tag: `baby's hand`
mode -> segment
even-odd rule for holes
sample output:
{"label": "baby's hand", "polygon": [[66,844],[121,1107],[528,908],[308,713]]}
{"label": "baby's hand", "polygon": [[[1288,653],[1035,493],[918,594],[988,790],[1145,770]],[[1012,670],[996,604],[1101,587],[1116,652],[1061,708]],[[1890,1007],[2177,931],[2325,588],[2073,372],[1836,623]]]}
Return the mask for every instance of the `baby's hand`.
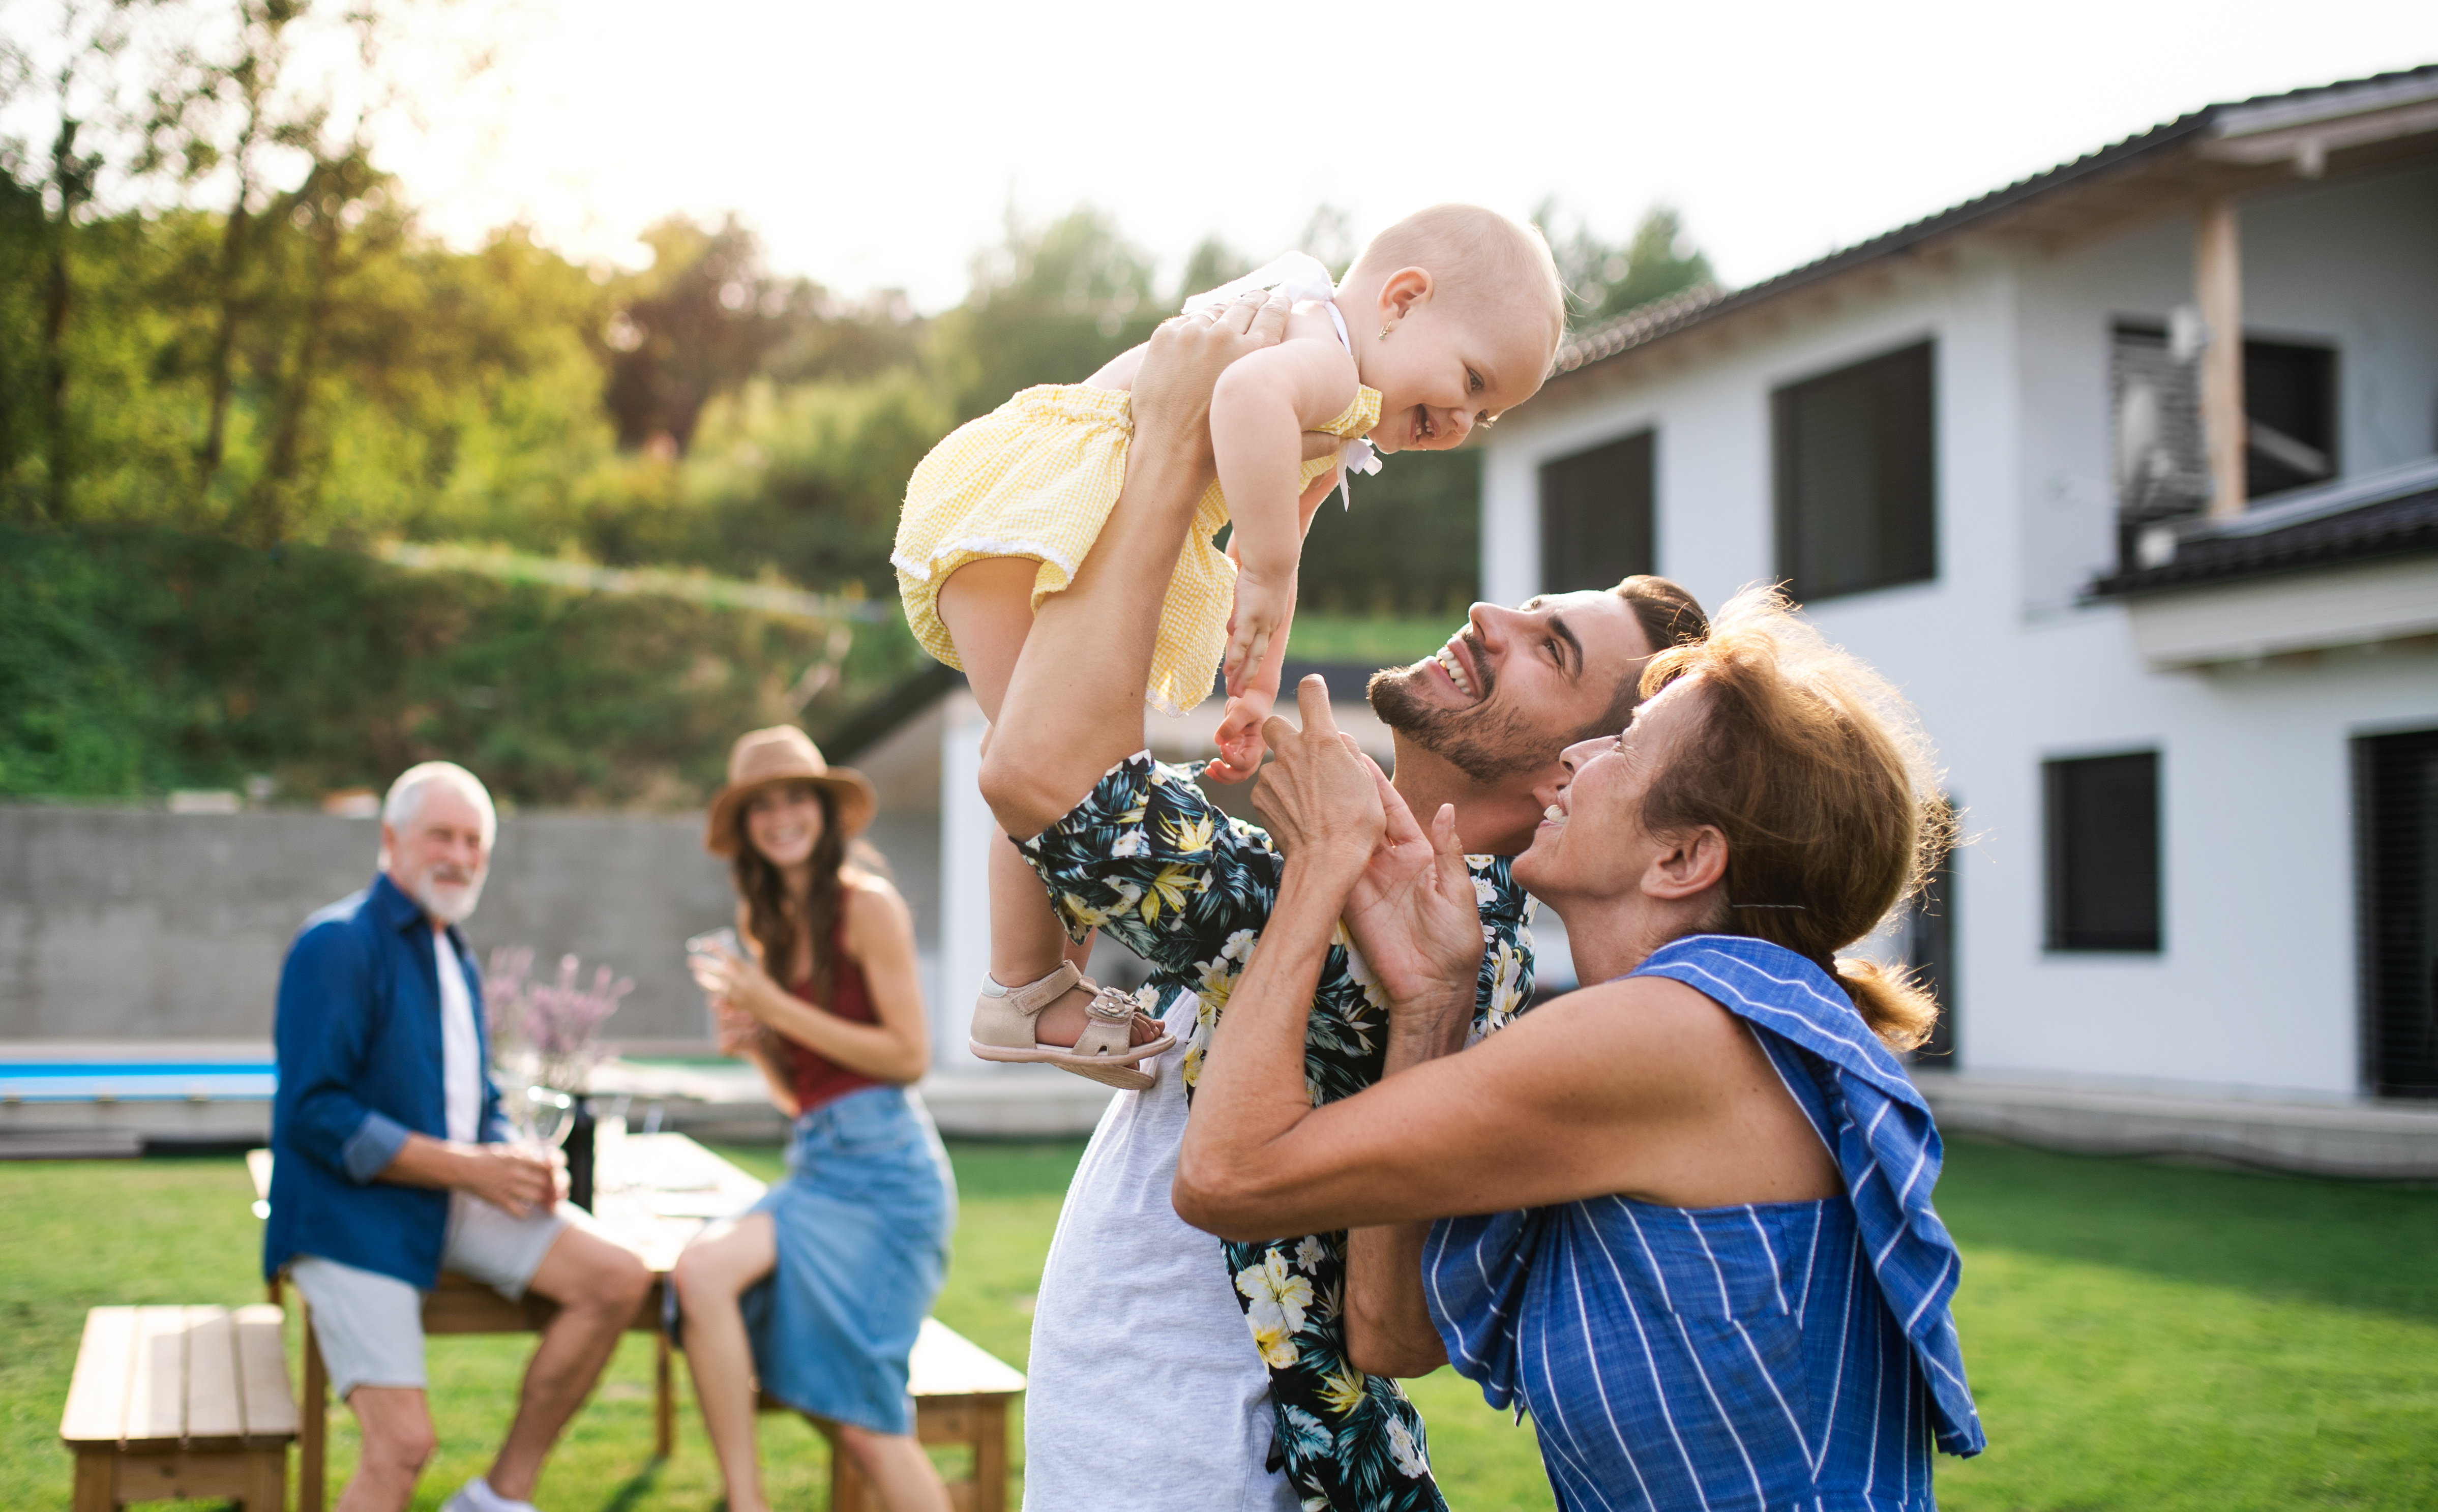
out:
{"label": "baby's hand", "polygon": [[1229,623],[1229,640],[1222,666],[1230,697],[1242,695],[1264,663],[1273,636],[1293,610],[1296,588],[1295,576],[1291,572],[1281,580],[1266,580],[1246,570],[1240,570],[1236,580],[1234,610]]}
{"label": "baby's hand", "polygon": [[1274,694],[1258,689],[1249,689],[1230,699],[1213,739],[1221,754],[1206,770],[1207,777],[1223,785],[1233,785],[1253,777],[1266,747],[1261,731],[1274,706]]}

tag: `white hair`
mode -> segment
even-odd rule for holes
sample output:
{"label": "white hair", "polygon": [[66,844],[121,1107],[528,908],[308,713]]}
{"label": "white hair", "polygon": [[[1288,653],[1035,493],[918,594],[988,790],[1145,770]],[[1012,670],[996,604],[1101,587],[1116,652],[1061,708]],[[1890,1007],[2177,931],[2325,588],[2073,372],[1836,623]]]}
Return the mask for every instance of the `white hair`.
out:
{"label": "white hair", "polygon": [[381,821],[393,831],[403,831],[418,816],[426,790],[435,785],[450,787],[473,805],[480,817],[485,849],[487,853],[496,837],[497,817],[494,803],[485,785],[468,770],[451,762],[431,761],[411,767],[398,777],[388,790],[381,810]]}

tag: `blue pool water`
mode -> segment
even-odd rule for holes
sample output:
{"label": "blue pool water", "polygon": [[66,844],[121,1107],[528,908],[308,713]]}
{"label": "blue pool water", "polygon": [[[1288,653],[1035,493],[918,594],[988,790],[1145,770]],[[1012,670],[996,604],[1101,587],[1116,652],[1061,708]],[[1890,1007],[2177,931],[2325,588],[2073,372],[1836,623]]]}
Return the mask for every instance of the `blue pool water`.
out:
{"label": "blue pool water", "polygon": [[21,1101],[185,1100],[203,1096],[217,1100],[271,1100],[276,1086],[275,1064],[267,1061],[150,1062],[0,1062],[0,1098]]}

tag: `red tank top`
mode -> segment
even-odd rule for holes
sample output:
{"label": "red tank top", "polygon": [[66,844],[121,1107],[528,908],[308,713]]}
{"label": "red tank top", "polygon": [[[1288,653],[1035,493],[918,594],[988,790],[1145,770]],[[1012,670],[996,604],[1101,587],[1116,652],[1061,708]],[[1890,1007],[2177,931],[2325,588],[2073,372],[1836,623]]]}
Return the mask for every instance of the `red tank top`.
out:
{"label": "red tank top", "polygon": [[[782,1038],[789,1056],[790,1079],[801,1115],[854,1091],[882,1083],[840,1066],[804,1045]],[[810,980],[789,988],[796,996],[843,1020],[859,1023],[877,1022],[860,966],[845,951],[843,941],[843,912],[833,932],[830,947],[832,987],[828,1004],[816,1002]]]}

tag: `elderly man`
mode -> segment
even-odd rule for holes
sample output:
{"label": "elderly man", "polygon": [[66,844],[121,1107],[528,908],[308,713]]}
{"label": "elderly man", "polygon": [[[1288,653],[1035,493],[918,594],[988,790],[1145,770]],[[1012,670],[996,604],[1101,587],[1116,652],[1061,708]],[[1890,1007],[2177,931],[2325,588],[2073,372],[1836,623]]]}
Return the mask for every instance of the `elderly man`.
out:
{"label": "elderly man", "polygon": [[[1348,1275],[1419,1264],[1415,1235],[1377,1230],[1226,1244],[1181,1222],[1170,1202],[1188,1099],[1213,1026],[1276,899],[1281,861],[1267,835],[1215,810],[1184,769],[1157,765],[1139,749],[1141,696],[1159,606],[1132,586],[1165,572],[1210,475],[1207,406],[1217,371],[1283,330],[1284,306],[1240,303],[1219,316],[1170,323],[1156,336],[1132,392],[1133,431],[1122,498],[1069,589],[1043,604],[984,760],[982,791],[1045,881],[1071,932],[1104,927],[1152,965],[1167,1028],[1188,1046],[1160,1060],[1154,1088],[1115,1097],[1072,1182],[1037,1296],[1027,1415],[1027,1506],[1033,1512],[1172,1507],[1428,1512],[1445,1504],[1431,1476],[1419,1415],[1387,1376],[1405,1367],[1345,1305]],[[1488,941],[1475,1012],[1478,1031],[1524,1009],[1531,993],[1528,903],[1507,870],[1566,777],[1558,756],[1568,744],[1624,727],[1648,657],[1706,628],[1700,607],[1673,583],[1640,576],[1610,589],[1546,596],[1510,609],[1482,604],[1434,658],[1374,677],[1369,695],[1396,738],[1395,784],[1417,816],[1454,804]],[[1341,1099],[1400,1068],[1368,971],[1351,949],[1332,949],[1316,992],[1304,1069],[1316,1099]]]}
{"label": "elderly man", "polygon": [[497,821],[488,793],[468,771],[449,763],[424,763],[399,776],[383,803],[380,870],[369,888],[314,913],[292,944],[281,974],[275,1031],[279,1075],[272,1140],[275,1158],[264,1255],[266,1275],[285,1273],[307,1300],[334,1388],[358,1417],[363,1450],[339,1512],[401,1512],[436,1441],[427,1401],[420,1304],[442,1268],[480,1280],[513,1301],[531,1292],[560,1305],[529,1363],[515,1420],[486,1474],[468,1481],[444,1512],[524,1512],[545,1455],[594,1382],[650,1285],[636,1256],[584,1227],[584,1215],[559,1202],[555,1164],[507,1143],[491,1081],[478,971],[457,926],[478,904]]}

